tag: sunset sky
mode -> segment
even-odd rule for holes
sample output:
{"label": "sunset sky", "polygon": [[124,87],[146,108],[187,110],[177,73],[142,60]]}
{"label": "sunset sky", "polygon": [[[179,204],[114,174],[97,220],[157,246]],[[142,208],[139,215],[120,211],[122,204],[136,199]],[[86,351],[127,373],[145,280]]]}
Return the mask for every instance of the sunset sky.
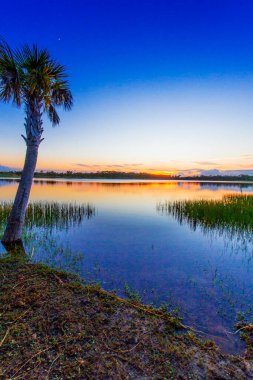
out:
{"label": "sunset sky", "polygon": [[[253,171],[253,2],[233,0],[67,0],[21,1],[1,2],[1,14],[0,35],[6,39],[12,47],[17,47],[26,42],[31,43],[35,42],[42,47],[47,47],[53,56],[67,67],[75,105],[70,113],[61,113],[61,125],[53,129],[45,118],[44,138],[39,153],[38,169],[85,171],[112,170],[196,174],[206,170],[233,171]],[[22,168],[25,151],[24,143],[20,136],[24,131],[24,112],[10,105],[0,104],[0,165],[15,168]]]}

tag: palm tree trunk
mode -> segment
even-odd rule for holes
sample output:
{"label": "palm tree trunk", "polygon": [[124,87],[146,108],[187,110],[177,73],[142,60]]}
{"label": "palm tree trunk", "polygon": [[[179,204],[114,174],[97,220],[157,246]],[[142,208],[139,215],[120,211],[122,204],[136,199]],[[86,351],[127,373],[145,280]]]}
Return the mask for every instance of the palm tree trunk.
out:
{"label": "palm tree trunk", "polygon": [[38,154],[39,142],[33,141],[35,140],[29,141],[27,139],[27,148],[25,162],[21,178],[15,199],[7,224],[2,241],[4,244],[9,243],[15,243],[21,240],[22,229],[24,224],[26,210],[28,202],[33,179],[34,173],[36,166]]}
{"label": "palm tree trunk", "polygon": [[25,120],[26,136],[25,138],[22,134],[27,146],[25,162],[17,192],[15,199],[7,224],[2,241],[4,246],[14,243],[20,246],[21,236],[25,218],[25,214],[28,202],[38,155],[38,150],[41,140],[42,142],[41,136],[43,132],[42,123],[42,115],[41,111],[42,105],[40,99],[33,99],[33,101],[26,104],[26,116]]}

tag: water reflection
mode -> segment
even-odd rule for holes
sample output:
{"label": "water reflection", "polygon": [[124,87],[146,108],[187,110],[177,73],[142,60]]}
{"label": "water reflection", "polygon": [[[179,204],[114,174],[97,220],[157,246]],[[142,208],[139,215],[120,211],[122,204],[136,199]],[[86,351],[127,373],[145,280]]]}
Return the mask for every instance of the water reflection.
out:
{"label": "water reflection", "polygon": [[2,187],[10,185],[14,183],[14,184],[19,182],[17,180],[9,179],[3,179],[5,180],[0,179],[0,187]]}

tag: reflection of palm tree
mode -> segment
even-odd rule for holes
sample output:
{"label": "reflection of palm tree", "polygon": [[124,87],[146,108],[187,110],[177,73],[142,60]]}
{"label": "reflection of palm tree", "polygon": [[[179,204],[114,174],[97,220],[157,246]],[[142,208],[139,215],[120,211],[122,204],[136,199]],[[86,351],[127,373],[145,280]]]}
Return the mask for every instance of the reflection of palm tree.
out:
{"label": "reflection of palm tree", "polygon": [[18,106],[24,106],[26,115],[25,122],[26,136],[22,136],[25,141],[27,146],[25,162],[19,186],[3,238],[3,242],[5,243],[18,241],[21,237],[22,228],[24,224],[25,214],[28,202],[38,155],[38,149],[42,139],[43,127],[42,116],[45,111],[48,116],[53,126],[59,124],[60,120],[55,107],[61,106],[66,110],[70,110],[72,106],[72,95],[67,82],[66,77],[65,68],[52,59],[47,50],[43,49],[41,50],[35,45],[31,48],[25,44],[22,49],[13,51],[6,42],[0,40],[0,100],[7,102],[11,102]]}

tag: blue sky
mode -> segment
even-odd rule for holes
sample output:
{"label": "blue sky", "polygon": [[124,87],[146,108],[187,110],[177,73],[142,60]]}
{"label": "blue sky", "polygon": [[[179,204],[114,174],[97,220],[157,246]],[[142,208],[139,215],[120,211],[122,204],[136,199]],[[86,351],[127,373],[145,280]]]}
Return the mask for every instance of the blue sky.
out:
{"label": "blue sky", "polygon": [[[253,1],[198,0],[139,0],[41,1],[15,1],[1,3],[1,16],[0,34],[14,47],[26,42],[48,48],[54,57],[67,66],[76,106],[69,114],[62,114],[61,127],[53,128],[45,121],[45,140],[41,145],[38,168],[43,169],[94,170],[107,169],[176,172],[185,170],[193,173],[203,170],[253,170],[253,22]],[[0,104],[0,165],[22,167],[25,147],[19,135],[23,132],[23,113],[9,105]]]}

